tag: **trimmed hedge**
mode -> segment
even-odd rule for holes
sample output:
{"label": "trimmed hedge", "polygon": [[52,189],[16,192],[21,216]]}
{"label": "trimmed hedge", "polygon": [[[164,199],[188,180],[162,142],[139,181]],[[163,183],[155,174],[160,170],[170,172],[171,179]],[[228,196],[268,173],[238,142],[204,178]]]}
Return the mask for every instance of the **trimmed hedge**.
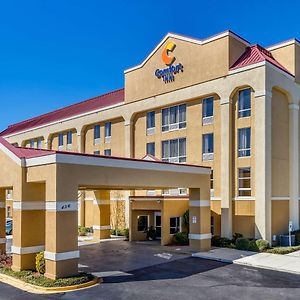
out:
{"label": "trimmed hedge", "polygon": [[178,232],[173,235],[173,243],[180,245],[188,245],[189,243],[189,241],[188,234],[184,232]]}

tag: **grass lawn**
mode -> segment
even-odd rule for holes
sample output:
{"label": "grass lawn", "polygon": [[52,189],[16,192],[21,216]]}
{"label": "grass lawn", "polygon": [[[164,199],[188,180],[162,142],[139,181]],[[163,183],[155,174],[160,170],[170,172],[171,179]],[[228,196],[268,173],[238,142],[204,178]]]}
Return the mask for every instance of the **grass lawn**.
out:
{"label": "grass lawn", "polygon": [[16,272],[11,269],[7,267],[0,267],[0,273],[8,275],[21,280],[27,283],[43,287],[63,287],[81,284],[88,282],[93,280],[94,278],[91,274],[83,273],[81,273],[76,276],[67,278],[63,278],[55,280],[52,280],[36,272],[27,270],[26,271],[22,271]]}

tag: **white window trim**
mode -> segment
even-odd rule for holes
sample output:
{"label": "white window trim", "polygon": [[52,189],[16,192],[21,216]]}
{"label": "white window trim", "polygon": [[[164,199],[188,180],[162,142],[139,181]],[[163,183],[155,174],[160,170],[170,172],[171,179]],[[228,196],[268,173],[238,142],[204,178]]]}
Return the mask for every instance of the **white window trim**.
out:
{"label": "white window trim", "polygon": [[[250,197],[252,196],[247,196],[240,195],[240,191],[250,191],[250,195],[251,195],[251,190],[252,192],[251,185],[251,167],[250,170],[250,176],[248,177],[239,177],[239,169],[243,169],[244,168],[239,168],[238,171],[238,197],[243,197],[241,198]],[[240,180],[250,180],[250,188],[241,188],[239,185]]]}
{"label": "white window trim", "polygon": [[[182,164],[186,163],[187,155],[182,156],[178,155],[179,156],[170,157],[172,156],[166,157],[162,157],[162,159],[160,159],[164,162],[177,163],[184,163]],[[169,144],[169,148],[170,146],[170,141],[173,140],[177,140],[178,142],[178,154],[179,152],[179,140],[181,139],[185,139],[186,142],[186,138],[178,138],[176,139],[175,137],[175,139],[161,141],[161,146],[162,144],[162,142],[166,142],[167,141]],[[185,161],[180,162],[180,159],[184,159]],[[169,149],[170,151],[170,148]]]}
{"label": "white window trim", "polygon": [[[180,122],[179,119],[179,106],[182,105],[186,105],[184,102],[183,104],[177,105],[172,106],[161,109],[161,116],[163,115],[162,111],[165,109],[168,109],[168,124],[163,125],[162,123],[163,119],[162,117],[161,124],[161,129],[162,133],[167,132],[175,131],[183,129],[186,129],[187,125],[187,118],[183,121]],[[171,114],[170,113],[170,108],[172,107],[177,107],[177,110],[178,122],[172,123],[170,123],[170,118]],[[180,128],[180,124],[185,124],[185,126]],[[163,128],[167,128],[167,130],[163,130]]]}
{"label": "white window trim", "polygon": [[105,136],[105,143],[111,143],[111,136]]}
{"label": "white window trim", "polygon": [[95,140],[94,138],[94,145],[99,145],[100,143],[100,138],[96,138]]}

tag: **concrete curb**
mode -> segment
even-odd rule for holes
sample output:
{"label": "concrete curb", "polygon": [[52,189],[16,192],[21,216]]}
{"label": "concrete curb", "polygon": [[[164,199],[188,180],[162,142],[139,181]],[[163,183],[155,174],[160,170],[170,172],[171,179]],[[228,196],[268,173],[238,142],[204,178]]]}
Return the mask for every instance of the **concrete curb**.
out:
{"label": "concrete curb", "polygon": [[234,261],[229,259],[218,258],[216,257],[206,256],[204,255],[200,257],[201,256],[197,256],[197,253],[193,253],[192,256],[193,257],[203,259],[215,261],[231,264],[235,262]]}
{"label": "concrete curb", "polygon": [[69,292],[77,290],[85,289],[90,288],[103,282],[102,278],[95,277],[93,280],[85,283],[76,285],[61,287],[46,287],[36,286],[32,284],[28,283],[25,282],[21,280],[5,274],[0,273],[0,281],[7,284],[22,290],[28,292],[36,294],[51,294]]}

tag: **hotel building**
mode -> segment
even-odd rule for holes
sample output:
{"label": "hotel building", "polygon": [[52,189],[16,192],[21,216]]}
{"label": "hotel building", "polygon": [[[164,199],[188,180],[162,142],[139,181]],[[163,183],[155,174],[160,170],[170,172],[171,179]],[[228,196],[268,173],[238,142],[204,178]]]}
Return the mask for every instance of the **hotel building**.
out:
{"label": "hotel building", "polygon": [[[291,220],[294,229],[299,229],[299,111],[300,89],[300,43],[295,39],[265,48],[257,44],[253,45],[230,30],[202,40],[168,33],[142,63],[124,72],[124,88],[12,125],[2,132],[1,136],[14,146],[119,157],[198,165],[211,168],[210,197],[212,234],[228,237],[237,232],[247,237],[263,238],[271,241],[273,236],[286,233]],[[110,227],[130,227],[132,240],[145,238],[144,229],[152,225],[162,232],[162,243],[169,243],[173,233],[180,230],[182,214],[189,208],[188,199],[189,190],[183,187],[174,189],[115,191],[83,189],[79,192],[79,224],[93,228],[97,237],[108,237]],[[104,200],[111,204],[110,213],[115,216],[99,222],[99,203]],[[14,213],[14,193],[7,190],[7,216]]]}

